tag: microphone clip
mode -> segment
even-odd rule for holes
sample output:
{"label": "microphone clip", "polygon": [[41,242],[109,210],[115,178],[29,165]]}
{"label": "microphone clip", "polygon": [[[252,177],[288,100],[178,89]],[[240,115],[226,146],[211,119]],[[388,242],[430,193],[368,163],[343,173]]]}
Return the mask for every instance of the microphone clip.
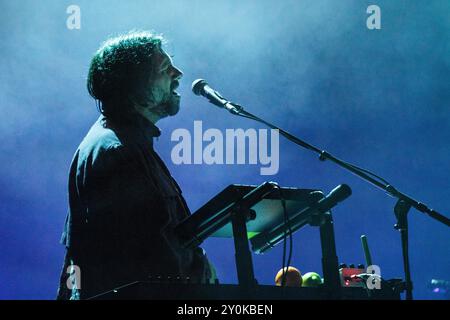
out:
{"label": "microphone clip", "polygon": [[235,103],[231,102],[228,102],[222,106],[231,113],[237,115],[238,115],[243,111],[243,107]]}

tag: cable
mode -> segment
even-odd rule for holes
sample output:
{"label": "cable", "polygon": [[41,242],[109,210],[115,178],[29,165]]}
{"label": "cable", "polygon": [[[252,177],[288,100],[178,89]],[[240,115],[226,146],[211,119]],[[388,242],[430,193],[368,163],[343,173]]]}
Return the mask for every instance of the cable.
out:
{"label": "cable", "polygon": [[[288,227],[288,229],[284,229],[283,244],[283,249],[282,272],[282,277],[281,286],[284,287],[286,283],[286,280],[287,272],[291,262],[293,249],[293,239],[291,227],[289,217],[287,211],[286,204],[286,200],[283,195],[281,190],[283,189],[279,188],[279,193],[284,215],[284,222]],[[286,256],[287,244],[286,240],[289,233],[289,251],[287,263],[286,265]]]}

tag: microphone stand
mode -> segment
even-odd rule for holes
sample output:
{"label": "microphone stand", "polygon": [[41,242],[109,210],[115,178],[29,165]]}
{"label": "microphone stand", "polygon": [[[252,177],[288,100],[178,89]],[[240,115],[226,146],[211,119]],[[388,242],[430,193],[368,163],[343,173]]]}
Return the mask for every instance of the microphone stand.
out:
{"label": "microphone stand", "polygon": [[386,180],[374,174],[369,171],[339,159],[326,151],[318,148],[298,138],[284,130],[244,110],[242,106],[228,101],[227,106],[222,106],[235,115],[251,119],[266,125],[271,128],[277,130],[287,139],[304,148],[319,154],[319,160],[323,161],[328,160],[347,170],[385,192],[390,196],[398,199],[394,211],[397,221],[394,228],[400,231],[401,237],[403,259],[405,278],[405,282],[406,300],[412,300],[412,284],[409,260],[408,243],[408,223],[407,216],[408,212],[411,207],[450,227],[450,219],[424,204],[403,193],[398,190]]}

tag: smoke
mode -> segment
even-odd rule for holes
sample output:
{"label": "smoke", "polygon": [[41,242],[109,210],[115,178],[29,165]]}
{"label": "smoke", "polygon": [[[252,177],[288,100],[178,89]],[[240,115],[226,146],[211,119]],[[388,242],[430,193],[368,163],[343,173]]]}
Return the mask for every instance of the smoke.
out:
{"label": "smoke", "polygon": [[[258,166],[175,166],[170,161],[170,133],[177,128],[192,128],[194,120],[202,120],[206,128],[264,128],[246,119],[239,119],[211,106],[204,100],[191,94],[190,85],[194,79],[204,78],[228,98],[244,106],[248,110],[337,155],[374,170],[444,211],[450,207],[443,199],[448,198],[450,156],[449,141],[450,61],[450,4],[447,0],[422,2],[377,0],[373,1],[296,0],[158,1],[56,0],[41,2],[29,0],[2,2],[0,33],[0,99],[2,150],[0,154],[0,195],[4,204],[2,232],[8,227],[17,235],[8,234],[0,265],[11,255],[18,273],[25,268],[19,254],[31,242],[49,254],[53,268],[41,297],[48,299],[57,282],[62,250],[57,243],[66,210],[66,181],[69,164],[76,147],[98,115],[94,101],[88,96],[85,84],[89,62],[94,52],[107,37],[134,29],[154,30],[168,38],[167,51],[174,56],[174,63],[185,73],[178,91],[182,94],[181,113],[158,123],[164,133],[155,145],[180,184],[191,207],[197,208],[230,183],[260,184],[266,178],[259,176]],[[356,191],[348,201],[347,213],[340,211],[336,223],[338,243],[356,242],[360,232],[374,230],[369,222],[391,208],[383,194],[378,198],[370,187],[337,168],[318,162],[312,155],[285,141],[280,142],[280,173],[272,178],[283,185],[329,189],[340,183],[349,181]],[[432,251],[431,238],[437,241],[444,237],[434,222],[419,220],[414,238],[415,250]],[[382,247],[398,240],[391,228],[392,221],[380,220],[381,228],[374,246]],[[367,6],[377,4],[382,12],[382,30],[367,30]],[[81,8],[81,30],[68,30],[66,8],[73,4]],[[397,247],[378,251],[378,260],[397,277],[401,272],[401,260],[395,261],[396,267],[387,266]],[[441,248],[428,255],[427,260],[436,265],[444,265],[436,273],[448,273],[448,252]],[[234,264],[231,260],[218,263],[223,279],[233,281]],[[257,259],[275,271],[282,265],[275,249],[274,255]],[[360,259],[359,250],[339,247],[342,257]],[[14,295],[21,297],[26,295],[25,284],[18,278]],[[418,236],[427,228],[437,229],[426,244]],[[312,267],[321,265],[294,255],[294,261]],[[271,283],[271,269],[260,273],[262,283]],[[309,257],[320,249],[317,242],[305,251]],[[212,260],[221,258],[222,250],[211,250]],[[354,225],[354,212],[361,212],[361,223]],[[49,230],[44,240],[38,241],[43,230]],[[362,211],[361,203],[375,203]],[[33,231],[25,221],[31,221],[36,227]],[[427,296],[418,284],[419,295]],[[30,211],[23,203],[32,203]],[[22,214],[21,219],[11,217]],[[413,265],[419,264],[416,256]]]}

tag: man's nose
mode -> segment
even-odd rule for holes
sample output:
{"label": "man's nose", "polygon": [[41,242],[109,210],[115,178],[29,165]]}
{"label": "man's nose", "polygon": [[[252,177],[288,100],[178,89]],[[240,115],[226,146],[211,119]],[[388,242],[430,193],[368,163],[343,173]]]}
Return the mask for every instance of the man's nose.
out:
{"label": "man's nose", "polygon": [[178,67],[173,66],[172,71],[172,76],[175,80],[179,80],[183,75],[182,71],[177,68]]}

